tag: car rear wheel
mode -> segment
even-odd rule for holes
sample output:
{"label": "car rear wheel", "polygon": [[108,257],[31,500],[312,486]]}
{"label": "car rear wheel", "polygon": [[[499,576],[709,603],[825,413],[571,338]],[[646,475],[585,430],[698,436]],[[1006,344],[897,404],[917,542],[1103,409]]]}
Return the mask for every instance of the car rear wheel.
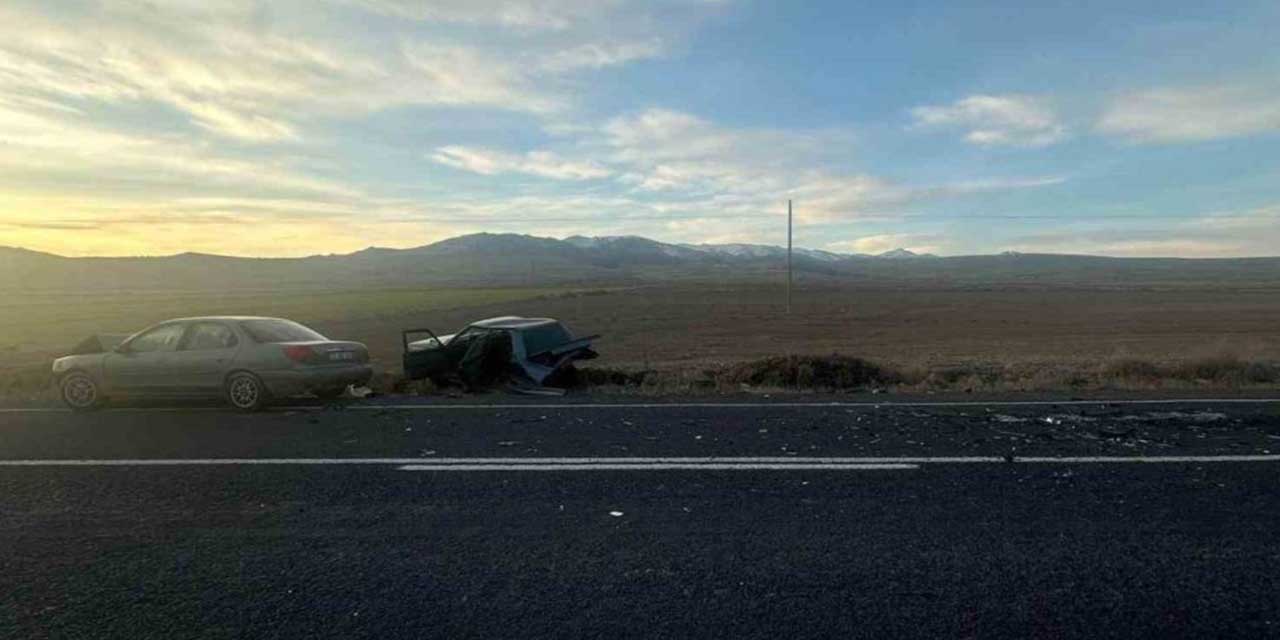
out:
{"label": "car rear wheel", "polygon": [[60,386],[60,393],[65,404],[75,411],[88,411],[99,408],[104,400],[98,386],[91,376],[85,373],[77,371],[68,374],[61,379]]}
{"label": "car rear wheel", "polygon": [[226,396],[229,403],[235,408],[241,411],[250,412],[261,410],[267,405],[269,399],[266,387],[257,376],[247,372],[240,372],[231,375],[227,380],[226,389]]}

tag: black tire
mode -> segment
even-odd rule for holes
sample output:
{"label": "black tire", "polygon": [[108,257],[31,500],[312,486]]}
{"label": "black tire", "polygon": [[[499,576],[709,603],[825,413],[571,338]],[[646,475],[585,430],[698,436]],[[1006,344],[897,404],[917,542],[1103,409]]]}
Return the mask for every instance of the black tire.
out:
{"label": "black tire", "polygon": [[225,391],[226,400],[235,409],[245,412],[253,412],[260,411],[268,405],[270,400],[267,388],[257,376],[248,372],[237,372],[230,375],[227,379]]}
{"label": "black tire", "polygon": [[338,399],[346,393],[348,387],[342,387],[338,388],[325,388],[312,390],[311,393],[319,399],[323,401],[333,401]]}
{"label": "black tire", "polygon": [[100,388],[92,376],[80,371],[72,371],[62,377],[59,382],[59,394],[65,404],[74,411],[81,412],[91,411],[101,408],[105,401]]}

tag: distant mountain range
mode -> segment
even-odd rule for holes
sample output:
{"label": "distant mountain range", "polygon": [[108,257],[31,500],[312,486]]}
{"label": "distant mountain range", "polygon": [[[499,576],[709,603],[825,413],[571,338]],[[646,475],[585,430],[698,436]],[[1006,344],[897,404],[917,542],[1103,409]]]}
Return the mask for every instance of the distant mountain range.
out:
{"label": "distant mountain range", "polygon": [[[730,258],[748,258],[753,259],[786,257],[786,248],[772,245],[734,243],[730,244],[669,244],[635,236],[612,236],[594,237],[572,236],[563,240],[577,247],[593,250],[659,252],[678,258],[696,258],[709,256],[720,256]],[[836,262],[852,258],[933,258],[934,254],[917,254],[901,247],[879,254],[854,253],[848,254],[812,249],[793,247],[793,254],[822,262]]]}
{"label": "distant mountain range", "polygon": [[[370,248],[350,254],[287,258],[243,258],[191,253],[163,257],[75,258],[0,246],[0,291],[203,290],[415,286],[505,286],[531,284],[639,284],[680,280],[757,280],[785,269],[785,247],[748,244],[671,244],[634,236],[544,238],[524,235],[483,233],[457,237],[411,249]],[[925,282],[933,284],[1044,286],[1049,285],[1119,285],[1177,283],[1252,282],[1264,286],[1280,286],[1280,258],[1190,260],[1167,258],[1123,258],[1007,253],[998,255],[941,257],[898,249],[877,255],[835,253],[811,249],[795,249],[793,263],[797,274],[810,281],[829,279],[866,283]]]}

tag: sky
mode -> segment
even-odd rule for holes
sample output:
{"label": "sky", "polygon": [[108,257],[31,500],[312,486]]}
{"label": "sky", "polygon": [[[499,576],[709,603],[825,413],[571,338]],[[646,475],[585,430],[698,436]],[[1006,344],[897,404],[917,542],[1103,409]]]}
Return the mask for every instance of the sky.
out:
{"label": "sky", "polygon": [[352,252],[369,246],[410,247],[480,230],[540,235],[640,235],[669,242],[784,244],[787,200],[794,201],[797,245],[842,252],[876,253],[899,247],[947,255],[1016,251],[1141,256],[1210,257],[1280,255],[1280,10],[1280,3],[1092,0],[1017,2],[810,2],[731,0],[30,0],[6,0],[0,4],[0,244],[68,255],[163,255],[190,251],[250,256],[291,256]]}

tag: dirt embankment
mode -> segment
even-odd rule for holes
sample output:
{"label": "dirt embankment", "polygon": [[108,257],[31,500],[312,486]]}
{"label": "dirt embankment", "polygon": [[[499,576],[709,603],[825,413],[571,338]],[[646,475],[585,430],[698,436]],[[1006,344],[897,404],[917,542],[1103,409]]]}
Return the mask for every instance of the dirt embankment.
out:
{"label": "dirt embankment", "polygon": [[1280,363],[1254,361],[1223,355],[1170,363],[1157,363],[1134,359],[1122,359],[1093,364],[1022,363],[1010,364],[979,363],[930,367],[915,366],[903,367],[840,355],[822,356],[782,356],[731,364],[660,369],[631,369],[585,368],[579,372],[578,383],[582,388],[598,392],[703,393],[730,393],[756,390],[835,392],[858,391],[928,392],[966,392],[1126,390],[1143,391],[1178,389],[1280,389]]}

